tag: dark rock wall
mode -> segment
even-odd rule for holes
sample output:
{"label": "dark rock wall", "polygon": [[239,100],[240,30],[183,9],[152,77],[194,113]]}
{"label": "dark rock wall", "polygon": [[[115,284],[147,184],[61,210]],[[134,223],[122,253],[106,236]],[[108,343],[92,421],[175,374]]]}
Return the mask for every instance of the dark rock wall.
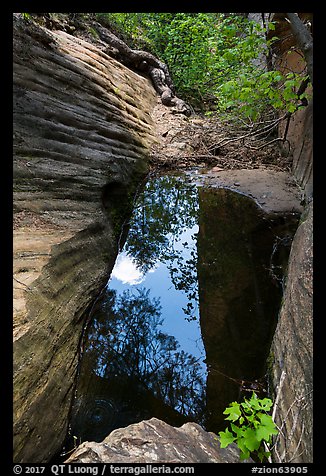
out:
{"label": "dark rock wall", "polygon": [[[313,102],[311,97],[306,107],[291,115],[287,137],[290,143],[293,157],[292,172],[302,189],[307,205],[302,217],[302,222],[295,236],[291,251],[288,269],[286,289],[272,347],[272,355],[274,362],[272,378],[276,397],[278,392],[280,399],[277,408],[277,421],[283,432],[278,438],[274,454],[275,460],[279,462],[307,463],[313,461],[312,434],[313,417],[312,410],[313,320],[312,300],[313,296],[313,200]],[[284,75],[289,71],[302,72],[306,66],[302,54],[297,47],[289,24],[285,19],[284,13],[275,13],[272,20],[276,21],[276,29],[270,33],[279,38],[274,47],[274,52],[278,57],[276,65]],[[312,13],[299,13],[299,16],[309,22],[312,31],[313,19]],[[284,379],[282,388],[279,390],[282,371]],[[282,135],[286,126],[283,124],[280,133]]]}
{"label": "dark rock wall", "polygon": [[[273,380],[276,387],[275,400],[279,392],[279,398],[276,415],[277,424],[282,430],[277,439],[277,445],[274,453],[277,462],[307,463],[313,460],[312,434],[313,426],[313,330],[313,207],[312,202],[302,216],[302,222],[298,229],[293,242],[288,267],[288,275],[283,305],[281,310],[272,348],[273,360]],[[283,372],[283,384],[280,389],[281,376]]]}
{"label": "dark rock wall", "polygon": [[[74,387],[80,338],[84,323],[81,317],[106,281],[113,266],[117,251],[122,209],[127,212],[137,185],[147,170],[147,151],[153,140],[150,113],[156,99],[154,91],[148,80],[132,72],[89,43],[61,31],[51,32],[33,24],[24,22],[15,15],[13,47],[14,97],[14,377],[14,462],[40,463],[48,461],[61,447],[67,428],[67,418]],[[123,199],[118,200],[119,184],[126,185],[121,195]]]}

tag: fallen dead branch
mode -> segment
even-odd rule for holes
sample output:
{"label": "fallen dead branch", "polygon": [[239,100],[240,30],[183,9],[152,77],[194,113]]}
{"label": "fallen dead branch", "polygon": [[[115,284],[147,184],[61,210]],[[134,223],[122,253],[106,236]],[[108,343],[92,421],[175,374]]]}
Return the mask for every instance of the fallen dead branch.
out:
{"label": "fallen dead branch", "polygon": [[[276,170],[290,170],[291,164],[291,159],[289,155],[285,157],[279,146],[280,140],[269,137],[271,131],[281,120],[286,118],[285,114],[280,118],[267,116],[266,121],[259,121],[259,129],[255,123],[242,124],[238,122],[237,126],[229,122],[223,121],[216,117],[209,118],[199,115],[187,119],[183,117],[175,115],[158,103],[153,115],[160,141],[153,146],[150,156],[150,165],[155,168],[174,169],[179,167],[210,166],[216,166],[226,169],[256,169],[260,167],[266,167]],[[267,132],[267,139],[262,135]],[[244,128],[248,126],[250,130]]]}
{"label": "fallen dead branch", "polygon": [[[291,114],[287,112],[280,117],[272,120],[260,121],[256,123],[246,124],[245,122],[244,128],[250,130],[239,136],[239,128],[235,129],[230,127],[229,136],[223,138],[216,143],[212,144],[211,149],[218,148],[234,142],[241,142],[244,146],[254,150],[260,150],[277,142],[288,142],[287,139],[288,125]],[[272,134],[277,131],[279,124],[287,118],[287,125],[283,137],[278,137],[266,142],[266,139]],[[252,145],[258,142],[258,146]]]}

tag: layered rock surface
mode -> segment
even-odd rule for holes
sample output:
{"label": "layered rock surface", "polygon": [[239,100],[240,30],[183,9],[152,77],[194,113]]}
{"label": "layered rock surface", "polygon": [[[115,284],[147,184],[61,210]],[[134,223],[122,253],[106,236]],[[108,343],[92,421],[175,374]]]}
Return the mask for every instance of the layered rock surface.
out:
{"label": "layered rock surface", "polygon": [[214,434],[206,432],[196,423],[186,423],[179,428],[173,427],[155,418],[150,419],[121,429],[115,430],[100,443],[90,442],[83,442],[64,463],[186,463],[239,463],[239,451],[234,444],[225,449],[222,449]]}
{"label": "layered rock surface", "polygon": [[[14,23],[13,57],[14,87],[14,248],[14,461],[19,462],[46,462],[60,449],[67,427],[68,414],[77,368],[77,359],[81,334],[84,323],[82,317],[87,307],[105,284],[113,266],[117,251],[122,212],[127,210],[136,186],[147,170],[146,159],[148,149],[153,140],[150,112],[156,100],[155,92],[147,79],[129,70],[91,44],[61,31],[50,32],[38,26],[24,22],[16,16]],[[123,199],[119,200],[121,186]]]}

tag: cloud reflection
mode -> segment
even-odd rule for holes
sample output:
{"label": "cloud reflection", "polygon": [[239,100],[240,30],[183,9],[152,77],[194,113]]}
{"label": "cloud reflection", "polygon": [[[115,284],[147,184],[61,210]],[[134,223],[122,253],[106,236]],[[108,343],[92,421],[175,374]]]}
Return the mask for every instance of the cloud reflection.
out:
{"label": "cloud reflection", "polygon": [[124,284],[134,285],[139,284],[145,279],[145,274],[138,269],[136,264],[134,260],[129,256],[123,252],[118,257],[112,272],[111,277],[115,278],[120,281]]}

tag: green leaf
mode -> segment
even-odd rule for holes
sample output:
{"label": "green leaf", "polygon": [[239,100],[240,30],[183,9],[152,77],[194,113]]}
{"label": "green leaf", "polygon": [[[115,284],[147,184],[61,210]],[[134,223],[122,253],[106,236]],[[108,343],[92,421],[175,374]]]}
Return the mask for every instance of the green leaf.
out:
{"label": "green leaf", "polygon": [[237,440],[237,444],[241,452],[240,457],[240,459],[245,459],[249,457],[250,455],[250,451],[246,444],[246,439],[244,438],[240,438]]}
{"label": "green leaf", "polygon": [[238,436],[236,437],[242,437],[245,430],[245,428],[239,427],[233,423],[231,423],[231,428],[233,432]]}
{"label": "green leaf", "polygon": [[273,101],[273,103],[272,103],[274,108],[276,109],[280,109],[284,107],[284,104],[282,100],[280,99],[276,99],[278,100]]}
{"label": "green leaf", "polygon": [[275,30],[275,24],[271,22],[269,22],[268,25],[268,29],[271,30]]}
{"label": "green leaf", "polygon": [[287,108],[288,112],[292,113],[296,111],[297,107],[293,104],[289,104]]}
{"label": "green leaf", "polygon": [[232,402],[230,406],[226,408],[226,410],[222,413],[228,415],[230,415],[224,419],[226,420],[235,421],[239,419],[241,415],[241,413],[240,404],[236,402]]}
{"label": "green leaf", "polygon": [[242,451],[241,449],[240,456],[240,460],[244,460],[249,458],[250,457],[250,453],[249,450],[246,450]]}
{"label": "green leaf", "polygon": [[258,449],[261,443],[259,439],[258,441],[256,434],[256,431],[250,428],[247,428],[243,434],[244,440],[245,440],[244,443],[247,448],[251,451],[254,451]]}
{"label": "green leaf", "polygon": [[250,407],[256,410],[260,410],[269,411],[271,408],[273,404],[271,399],[267,398],[262,399],[258,399],[258,398],[254,391],[253,394],[248,403],[249,407]]}
{"label": "green leaf", "polygon": [[266,414],[263,414],[259,416],[261,423],[261,424],[256,430],[257,439],[260,441],[262,440],[269,441],[269,440],[272,435],[276,435],[279,433],[278,432],[274,423],[271,416]]}
{"label": "green leaf", "polygon": [[271,408],[273,404],[272,400],[268,398],[265,398],[260,400],[260,407],[262,410],[269,411]]}
{"label": "green leaf", "polygon": [[277,73],[278,74],[274,75],[274,81],[279,82],[283,80],[283,76],[281,74]]}
{"label": "green leaf", "polygon": [[259,410],[261,409],[260,404],[260,402],[255,392],[253,392],[251,397],[250,400],[246,400],[246,406],[252,410],[252,409]]}
{"label": "green leaf", "polygon": [[236,438],[234,436],[227,428],[225,432],[221,431],[219,433],[219,439],[221,447],[221,448],[225,448],[226,447],[230,444],[234,442]]}

